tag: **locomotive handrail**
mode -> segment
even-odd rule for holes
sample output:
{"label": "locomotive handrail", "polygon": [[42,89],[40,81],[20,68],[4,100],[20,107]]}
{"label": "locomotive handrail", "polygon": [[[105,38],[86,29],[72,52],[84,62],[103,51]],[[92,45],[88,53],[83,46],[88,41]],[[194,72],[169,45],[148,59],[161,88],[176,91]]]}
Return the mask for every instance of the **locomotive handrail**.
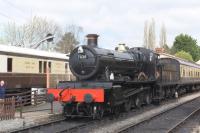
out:
{"label": "locomotive handrail", "polygon": [[115,59],[119,59],[129,61],[136,61],[134,59],[130,59],[124,58],[114,57],[114,56],[109,54],[109,55],[98,54],[99,57],[111,57]]}
{"label": "locomotive handrail", "polygon": [[62,93],[68,88],[66,88],[62,90],[59,94],[60,97],[62,97]]}

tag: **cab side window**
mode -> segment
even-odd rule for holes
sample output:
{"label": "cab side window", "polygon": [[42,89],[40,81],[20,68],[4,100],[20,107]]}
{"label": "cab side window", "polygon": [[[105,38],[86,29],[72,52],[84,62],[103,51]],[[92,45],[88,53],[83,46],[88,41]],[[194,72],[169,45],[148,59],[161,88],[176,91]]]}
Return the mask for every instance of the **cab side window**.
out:
{"label": "cab side window", "polygon": [[12,72],[12,60],[13,62],[12,58],[8,58],[7,61],[7,72]]}
{"label": "cab side window", "polygon": [[39,73],[42,73],[42,61],[39,61]]}

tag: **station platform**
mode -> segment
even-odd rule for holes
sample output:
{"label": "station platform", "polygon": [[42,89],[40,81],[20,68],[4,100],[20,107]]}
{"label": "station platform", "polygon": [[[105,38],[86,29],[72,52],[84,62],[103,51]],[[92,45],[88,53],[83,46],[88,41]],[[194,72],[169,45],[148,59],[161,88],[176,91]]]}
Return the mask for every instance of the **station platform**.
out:
{"label": "station platform", "polygon": [[[48,113],[49,112],[51,108],[51,104],[49,103],[43,102],[43,103],[36,105],[32,105],[23,107],[23,112],[32,112],[41,111],[45,111],[45,109]],[[54,102],[53,103],[53,110],[55,114],[56,112],[56,114],[61,112],[62,111],[62,107],[60,103],[56,101]]]}
{"label": "station platform", "polygon": [[51,112],[50,107],[51,109],[51,104],[49,103],[42,103],[39,105],[35,106],[33,105],[24,107],[23,109],[22,118],[20,118],[20,113],[18,109],[15,114],[15,119],[7,120],[0,121],[0,133],[4,132],[8,132],[13,131],[20,128],[27,127],[41,123],[43,123],[53,119],[58,119],[55,117],[63,117],[61,116],[62,112],[62,107],[59,102],[54,102],[53,105],[53,115]]}

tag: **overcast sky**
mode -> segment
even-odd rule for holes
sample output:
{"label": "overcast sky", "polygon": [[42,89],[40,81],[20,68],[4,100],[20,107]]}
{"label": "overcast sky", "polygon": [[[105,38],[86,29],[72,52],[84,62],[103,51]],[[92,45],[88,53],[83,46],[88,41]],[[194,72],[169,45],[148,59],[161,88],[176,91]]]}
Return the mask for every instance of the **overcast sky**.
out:
{"label": "overcast sky", "polygon": [[181,33],[185,33],[190,35],[200,41],[200,0],[0,0],[0,25],[9,21],[16,21],[17,24],[22,24],[35,15],[52,19],[57,23],[63,27],[69,24],[75,24],[79,26],[82,26],[84,30],[84,34],[92,33],[96,33],[100,35],[99,44],[101,47],[112,48],[119,43],[125,43],[131,46],[142,46],[143,42],[143,34],[144,24],[145,20],[149,20],[154,17],[156,24],[156,41],[158,45],[159,39],[159,33],[162,23],[164,23],[166,27],[167,31],[167,43],[171,46],[174,40],[175,36]]}

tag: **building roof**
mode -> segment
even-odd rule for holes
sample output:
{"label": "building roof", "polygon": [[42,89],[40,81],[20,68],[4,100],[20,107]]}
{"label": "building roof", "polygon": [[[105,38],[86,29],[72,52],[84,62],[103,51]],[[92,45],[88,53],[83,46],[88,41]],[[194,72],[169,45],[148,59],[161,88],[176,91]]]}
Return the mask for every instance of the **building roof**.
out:
{"label": "building roof", "polygon": [[18,47],[14,46],[11,46],[0,44],[0,52],[8,53],[19,54],[24,55],[35,56],[48,58],[52,58],[61,59],[67,60],[70,58],[65,54],[64,54],[53,52],[46,51],[33,49],[27,48]]}
{"label": "building roof", "polygon": [[200,65],[200,60],[196,62],[196,63]]}

